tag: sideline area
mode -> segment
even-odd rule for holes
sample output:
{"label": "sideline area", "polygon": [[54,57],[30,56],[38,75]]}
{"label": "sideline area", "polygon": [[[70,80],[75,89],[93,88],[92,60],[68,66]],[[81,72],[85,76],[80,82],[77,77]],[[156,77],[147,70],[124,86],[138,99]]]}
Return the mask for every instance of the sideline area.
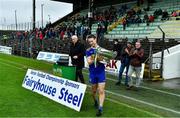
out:
{"label": "sideline area", "polygon": [[[146,117],[150,116],[157,117],[176,117],[180,116],[179,97],[180,93],[178,88],[169,88],[162,83],[167,81],[161,82],[143,82],[143,87],[138,91],[129,90],[131,91],[125,90],[125,86],[115,86],[115,81],[116,83],[118,77],[107,74],[106,96],[107,96],[105,104],[105,111],[104,116],[112,116],[112,112],[115,117],[119,116],[134,117],[132,116]],[[30,108],[35,105],[26,103],[32,101],[26,101],[28,98],[26,97],[33,97],[34,100],[37,100],[36,105],[40,107],[37,109],[42,109],[46,106],[46,102],[51,105],[52,103],[55,107],[59,107],[59,109],[66,109],[63,111],[56,110],[60,112],[68,111],[67,114],[63,114],[61,115],[57,112],[49,113],[52,115],[44,114],[40,114],[39,116],[71,116],[73,113],[77,116],[87,116],[87,112],[95,112],[95,110],[91,108],[92,106],[87,105],[90,101],[91,103],[93,102],[89,99],[90,95],[89,92],[90,88],[88,88],[86,96],[82,107],[82,111],[80,113],[76,112],[56,103],[51,101],[44,97],[30,92],[23,89],[21,86],[24,75],[28,68],[36,69],[44,71],[48,73],[52,73],[52,64],[30,59],[9,55],[0,54],[0,76],[1,82],[0,86],[2,95],[0,96],[5,97],[4,94],[8,95],[6,90],[12,90],[14,91],[12,95],[17,94],[17,98],[14,96],[6,96],[9,101],[5,99],[0,102],[1,105],[5,104],[5,107],[0,108],[0,114],[4,115],[8,106],[6,105],[10,104],[19,104],[23,106],[22,104],[28,104]],[[15,114],[11,110],[9,111],[13,113],[8,116],[28,116],[24,114]],[[86,83],[88,83],[88,75],[87,70],[84,70],[84,75],[86,79]],[[121,113],[118,112],[114,114],[114,107],[116,107]],[[37,114],[33,113],[29,113],[29,116],[37,116]],[[93,117],[93,113],[88,113],[89,115]],[[17,110],[21,107],[18,105],[16,107]],[[130,109],[130,114],[126,111]],[[40,100],[42,103],[37,103]],[[20,93],[24,91],[26,93]],[[13,110],[15,107],[13,105]],[[20,100],[16,99],[20,98]]]}

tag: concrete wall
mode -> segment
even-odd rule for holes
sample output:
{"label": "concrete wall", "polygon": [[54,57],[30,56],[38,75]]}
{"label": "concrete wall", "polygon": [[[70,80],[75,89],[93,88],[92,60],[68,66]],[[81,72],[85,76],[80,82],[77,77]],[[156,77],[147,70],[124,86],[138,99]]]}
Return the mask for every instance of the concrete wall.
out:
{"label": "concrete wall", "polygon": [[[170,52],[169,54],[167,50],[164,51],[164,62],[163,69],[164,67],[163,73],[163,77],[164,79],[168,79],[180,77],[180,44],[177,45],[173,47],[169,48],[169,52]],[[153,69],[160,69],[157,67],[160,67],[161,58],[153,58]],[[153,57],[161,57],[161,52],[159,52],[154,54],[153,53]]]}
{"label": "concrete wall", "polygon": [[163,67],[164,67],[163,73],[163,77],[164,79],[179,78],[180,76],[180,50],[177,50],[177,51],[168,55],[164,58],[164,63]]}

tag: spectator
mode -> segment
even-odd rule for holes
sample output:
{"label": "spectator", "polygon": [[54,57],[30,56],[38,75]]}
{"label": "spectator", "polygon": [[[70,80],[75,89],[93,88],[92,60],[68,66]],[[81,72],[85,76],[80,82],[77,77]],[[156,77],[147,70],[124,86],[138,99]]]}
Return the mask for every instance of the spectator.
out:
{"label": "spectator", "polygon": [[149,22],[154,22],[154,17],[155,16],[151,15],[149,17]]}
{"label": "spectator", "polygon": [[43,40],[44,37],[42,31],[40,31],[39,35],[39,39],[42,40]]}
{"label": "spectator", "polygon": [[62,40],[65,34],[65,31],[63,29],[60,33],[60,39]]}
{"label": "spectator", "polygon": [[103,24],[104,24],[104,29],[105,27],[104,33],[106,33],[107,34],[108,22],[106,19]]}
{"label": "spectator", "polygon": [[120,60],[121,56],[120,58],[121,54],[121,48],[122,48],[117,38],[116,40],[115,38],[113,46],[113,51],[116,51],[117,53],[117,55],[115,59],[118,60]]}
{"label": "spectator", "polygon": [[162,14],[162,19],[160,20],[168,20],[169,19],[169,15],[167,11],[165,9]]}
{"label": "spectator", "polygon": [[149,26],[149,17],[147,13],[144,15],[144,17],[143,21],[148,24],[146,25]]}
{"label": "spectator", "polygon": [[70,38],[72,39],[72,43],[70,47],[70,51],[69,55],[71,56],[72,63],[75,67],[76,65],[76,81],[78,81],[78,77],[80,79],[81,83],[85,83],[84,78],[82,72],[82,68],[84,67],[84,63],[85,49],[84,45],[80,43],[78,37],[75,35],[74,35]]}
{"label": "spectator", "polygon": [[122,20],[123,30],[127,29],[126,28],[126,22],[127,24],[125,16]]}
{"label": "spectator", "polygon": [[99,23],[98,26],[98,27],[96,31],[97,39],[98,44],[100,45],[101,44],[102,36],[102,27]]}
{"label": "spectator", "polygon": [[139,27],[139,22],[140,24],[142,22],[140,16],[139,15],[135,15],[134,22],[135,23],[137,23]]}
{"label": "spectator", "polygon": [[83,40],[86,40],[87,35],[91,34],[91,32],[90,28],[86,27],[85,27],[83,35]]}
{"label": "spectator", "polygon": [[175,10],[172,14],[172,17],[176,17],[177,16],[177,12]]}
{"label": "spectator", "polygon": [[116,84],[116,85],[120,85],[121,84],[122,76],[123,73],[125,68],[126,68],[126,72],[125,85],[126,86],[128,87],[129,86],[128,83],[128,72],[130,61],[130,52],[133,46],[132,46],[131,42],[127,42],[127,45],[122,49],[121,58],[121,64],[119,72],[119,76],[118,81]]}
{"label": "spectator", "polygon": [[136,82],[135,86],[135,90],[139,90],[138,89],[140,85],[141,78],[140,77],[142,66],[142,59],[144,55],[144,50],[141,46],[141,45],[140,41],[137,41],[135,45],[135,49],[134,47],[130,52],[130,56],[131,58],[128,74],[128,76],[130,80],[129,87],[127,88],[128,90],[133,88],[134,87],[133,82],[132,75],[135,71],[136,79],[135,77]]}
{"label": "spectator", "polygon": [[158,10],[157,8],[154,12],[153,16],[156,18],[160,15],[162,15],[162,11],[160,7]]}

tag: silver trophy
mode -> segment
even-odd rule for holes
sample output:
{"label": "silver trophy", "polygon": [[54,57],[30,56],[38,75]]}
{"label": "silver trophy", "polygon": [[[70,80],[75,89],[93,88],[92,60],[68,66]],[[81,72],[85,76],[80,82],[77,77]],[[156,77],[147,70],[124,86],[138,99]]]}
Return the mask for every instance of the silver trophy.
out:
{"label": "silver trophy", "polygon": [[108,63],[111,59],[113,59],[117,56],[117,52],[115,51],[111,51],[101,47],[97,47],[96,50],[95,55],[96,53],[95,58],[95,65],[96,67],[97,58],[98,56],[102,56],[103,58],[104,59],[100,62],[104,63]]}

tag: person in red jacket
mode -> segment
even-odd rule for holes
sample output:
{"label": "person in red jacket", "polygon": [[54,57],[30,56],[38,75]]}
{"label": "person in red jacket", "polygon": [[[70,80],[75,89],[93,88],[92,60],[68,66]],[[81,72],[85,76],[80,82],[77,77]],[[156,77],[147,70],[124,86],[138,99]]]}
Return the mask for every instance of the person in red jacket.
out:
{"label": "person in red jacket", "polygon": [[154,22],[154,17],[155,16],[151,15],[149,17],[149,22]]}
{"label": "person in red jacket", "polygon": [[44,37],[42,32],[41,30],[39,36],[40,40],[43,40]]}

